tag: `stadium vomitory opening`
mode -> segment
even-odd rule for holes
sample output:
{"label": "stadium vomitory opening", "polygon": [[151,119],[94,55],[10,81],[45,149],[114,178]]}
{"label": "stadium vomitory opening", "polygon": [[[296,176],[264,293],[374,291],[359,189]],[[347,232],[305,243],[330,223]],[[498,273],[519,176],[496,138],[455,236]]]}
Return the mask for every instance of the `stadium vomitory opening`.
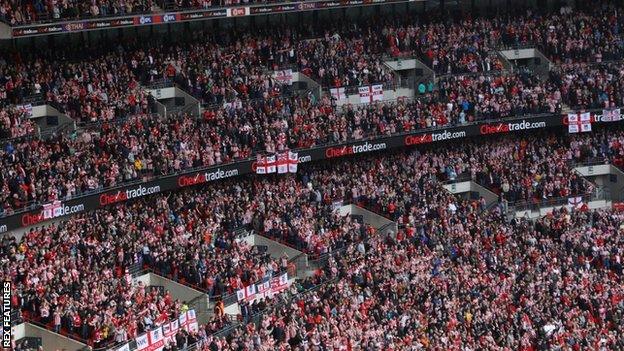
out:
{"label": "stadium vomitory opening", "polygon": [[0,0],[0,274],[2,278],[2,350],[31,351],[542,351],[624,350],[624,22],[622,1],[594,0],[372,0],[354,1],[218,0],[30,1]]}

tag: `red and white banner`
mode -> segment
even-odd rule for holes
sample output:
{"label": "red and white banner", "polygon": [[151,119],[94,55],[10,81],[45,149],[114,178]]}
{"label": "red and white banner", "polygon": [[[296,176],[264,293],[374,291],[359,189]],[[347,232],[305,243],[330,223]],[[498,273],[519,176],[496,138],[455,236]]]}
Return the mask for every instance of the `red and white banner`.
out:
{"label": "red and white banner", "polygon": [[272,277],[270,285],[271,291],[274,295],[275,294],[279,293],[288,288],[288,277],[287,273],[285,273],[277,277]]}
{"label": "red and white banner", "polygon": [[288,151],[284,151],[286,152],[280,152],[277,156],[277,173],[280,174],[286,173],[288,172],[289,164],[289,158]]}
{"label": "red and white banner", "polygon": [[256,300],[273,296],[287,289],[289,286],[288,274],[285,273],[277,277],[273,277],[265,282],[251,285],[243,289],[237,290],[237,298],[239,302],[245,301],[250,303]]}
{"label": "red and white banner", "polygon": [[383,86],[379,84],[380,85],[376,85],[361,87],[358,88],[361,103],[371,103],[377,101],[383,101]]}
{"label": "red and white banner", "polygon": [[164,338],[165,338],[165,342],[167,343],[171,342],[174,338],[179,329],[179,324],[178,320],[176,320],[169,323],[166,323],[162,326]]}
{"label": "red and white banner", "polygon": [[588,112],[579,114],[577,113],[572,113],[568,114],[568,127],[569,133],[591,132],[591,114]]}
{"label": "red and white banner", "polygon": [[586,205],[581,196],[576,196],[578,197],[574,197],[568,198],[568,206],[578,210],[584,210],[587,208]]}
{"label": "red and white banner", "polygon": [[346,94],[345,93],[345,89],[344,87],[340,87],[338,88],[331,88],[330,91],[332,98],[338,101],[346,100],[347,98]]}
{"label": "red and white banner", "polygon": [[275,173],[276,171],[276,159],[275,155],[267,156],[257,155],[256,168],[256,173],[258,174],[262,174]]}
{"label": "red and white banner", "polygon": [[274,155],[270,155],[272,156],[266,156],[266,173],[276,173],[276,156]]}
{"label": "red and white banner", "polygon": [[139,336],[135,339],[137,344],[137,350],[142,351],[142,350],[151,351],[160,351],[165,347],[164,336],[162,331],[162,327],[158,327],[160,328],[155,329],[144,334]]}
{"label": "red and white banner", "polygon": [[288,171],[291,173],[295,173],[297,172],[298,164],[298,153],[296,152],[290,152],[289,150],[288,155]]}
{"label": "red and white banner", "polygon": [[256,173],[259,174],[265,174],[267,173],[266,158],[266,157],[261,155],[257,155],[256,166]]}
{"label": "red and white banner", "polygon": [[253,301],[256,297],[256,284],[252,284],[242,289],[238,290],[237,291],[237,298],[239,302],[243,300],[249,302]]}
{"label": "red and white banner", "polygon": [[293,173],[297,173],[298,156],[298,152],[291,152],[287,150],[274,155],[266,156],[258,155],[256,163],[256,174],[265,174],[274,173],[283,174],[288,172]]}
{"label": "red and white banner", "polygon": [[270,282],[268,279],[265,283],[256,284],[257,290],[257,295],[256,297],[260,299],[263,298],[270,297],[271,295],[271,289]]}
{"label": "red and white banner", "polygon": [[[194,310],[190,310],[185,313],[181,314],[178,319],[173,320],[155,329],[141,335],[136,338],[137,350],[142,351],[161,351],[165,346],[167,344],[174,341],[176,333],[181,329],[184,329],[188,331],[198,331],[198,324],[196,315]],[[128,343],[115,350],[118,351],[129,351],[129,345]]]}
{"label": "red and white banner", "polygon": [[187,311],[185,315],[185,322],[184,324],[180,322],[182,316],[182,314],[178,320],[180,326],[189,332],[199,331],[198,330],[198,326],[197,317],[195,312],[192,308],[191,310]]}
{"label": "red and white banner", "polygon": [[283,70],[275,71],[274,74],[274,79],[278,82],[282,84],[292,85],[293,81],[293,73],[292,69],[286,69],[288,70]]}

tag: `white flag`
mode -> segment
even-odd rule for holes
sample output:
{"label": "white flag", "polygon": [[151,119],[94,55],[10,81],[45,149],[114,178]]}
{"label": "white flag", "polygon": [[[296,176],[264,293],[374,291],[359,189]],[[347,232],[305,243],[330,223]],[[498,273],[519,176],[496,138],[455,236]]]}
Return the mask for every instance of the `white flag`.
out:
{"label": "white flag", "polygon": [[281,174],[286,173],[288,172],[289,164],[288,156],[288,152],[280,152],[277,157],[277,173]]}
{"label": "white flag", "polygon": [[288,159],[288,171],[291,173],[295,173],[297,172],[298,164],[298,153],[296,152],[289,152]]}
{"label": "white flag", "polygon": [[240,289],[236,291],[237,295],[237,299],[239,302],[244,300],[245,298],[245,291],[244,289]]}
{"label": "white flag", "polygon": [[266,159],[266,173],[276,173],[276,156],[274,155],[270,156],[267,156]]}
{"label": "white flag", "polygon": [[332,98],[338,101],[346,100],[347,97],[345,93],[345,89],[344,87],[341,87],[337,88],[331,88],[330,91]]}
{"label": "white flag", "polygon": [[372,90],[370,86],[365,86],[363,87],[359,87],[358,90],[360,98],[360,103],[370,103],[373,101],[372,94]]}
{"label": "white flag", "polygon": [[261,155],[257,155],[256,166],[256,173],[259,174],[266,174],[267,172],[266,161],[266,157],[265,157]]}
{"label": "white flag", "polygon": [[140,336],[139,336],[135,339],[137,346],[137,350],[143,350],[149,347],[149,342],[148,335],[147,333]]}
{"label": "white flag", "polygon": [[591,115],[589,112],[585,112],[580,115],[580,123],[581,131],[584,132],[590,132],[591,130]]}
{"label": "white flag", "polygon": [[372,88],[372,101],[382,101],[383,99],[383,85],[379,84],[377,85],[373,85]]}

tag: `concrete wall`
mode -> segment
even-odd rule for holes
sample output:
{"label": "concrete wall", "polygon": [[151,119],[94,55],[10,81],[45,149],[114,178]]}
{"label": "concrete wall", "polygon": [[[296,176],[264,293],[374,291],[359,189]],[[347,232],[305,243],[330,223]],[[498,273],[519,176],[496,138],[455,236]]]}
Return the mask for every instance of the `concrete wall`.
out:
{"label": "concrete wall", "polygon": [[524,48],[526,49],[510,50],[503,50],[499,53],[508,60],[518,60],[534,58],[543,56],[537,49],[533,48]]}
{"label": "concrete wall", "polygon": [[163,99],[169,99],[177,97],[176,92],[176,88],[174,87],[165,87],[167,88],[149,89],[147,91],[158,100]]}
{"label": "concrete wall", "polygon": [[[71,124],[73,129],[75,126],[75,121],[63,113],[59,111],[55,108],[49,105],[36,105],[38,106],[33,106],[31,119],[35,120],[36,124],[40,128],[41,132],[45,133],[49,129],[55,129],[61,126]],[[46,118],[44,118],[50,116],[54,116],[58,117],[58,124],[55,125],[49,124]]]}
{"label": "concrete wall", "polygon": [[165,290],[171,294],[173,298],[186,302],[190,308],[195,309],[198,321],[198,323],[203,324],[207,323],[209,321],[212,314],[212,306],[210,305],[209,296],[202,292],[181,284],[174,281],[153,273],[149,273],[133,278],[134,282],[142,282],[147,286],[163,286]]}
{"label": "concrete wall", "polygon": [[576,167],[575,170],[585,177],[590,181],[595,184],[600,191],[606,192],[612,201],[624,201],[624,173],[618,168],[608,164],[602,164],[604,165],[599,165]]}
{"label": "concrete wall", "polygon": [[[393,70],[404,79],[407,79],[408,85],[401,85],[402,87],[413,88],[422,82],[427,83],[435,80],[435,72],[428,66],[420,60],[413,58],[409,58],[405,59],[400,59],[389,61],[385,61],[384,64],[389,68]],[[417,69],[420,72],[417,74]]]}
{"label": "concrete wall", "polygon": [[12,38],[12,31],[10,26],[4,23],[0,22],[0,39],[8,39]]}
{"label": "concrete wall", "polygon": [[390,68],[396,71],[405,70],[411,70],[425,66],[426,69],[430,69],[420,61],[416,59],[412,58],[406,59],[399,59],[391,61],[385,61],[384,63]]}
{"label": "concrete wall", "polygon": [[[555,209],[565,207],[571,211],[573,206],[567,205],[563,206],[556,206],[542,207],[537,211],[527,210],[515,211],[516,218],[520,218],[525,217],[531,219],[535,219],[543,217],[549,214]],[[612,206],[612,202],[608,200],[594,200],[587,203],[589,210],[609,208]]]}
{"label": "concrete wall", "polygon": [[166,116],[167,114],[167,109],[165,105],[160,102],[156,99],[154,103],[155,103],[157,113],[162,116]]}
{"label": "concrete wall", "polygon": [[[191,113],[196,116],[199,116],[201,112],[201,105],[199,101],[194,97],[188,93],[181,89],[177,87],[165,87],[167,88],[151,89],[146,90],[162,105],[166,106],[166,110],[172,112],[183,109]],[[185,104],[183,107],[179,107],[175,106],[172,102],[174,98],[180,98],[180,97],[184,98]]]}
{"label": "concrete wall", "polygon": [[[551,65],[552,64],[548,58],[537,49],[533,48],[527,48],[525,49],[519,49],[515,50],[513,49],[500,51],[501,56],[513,63],[518,60],[527,60],[526,66],[539,75],[543,77],[547,76],[549,72]],[[538,65],[534,59],[540,59],[540,63]]]}
{"label": "concrete wall", "polygon": [[43,350],[54,350],[77,351],[83,349],[87,345],[48,330],[29,323],[22,323],[12,328],[12,335],[15,340],[18,340],[27,337],[41,338],[42,342]]}
{"label": "concrete wall", "polygon": [[[194,289],[153,273],[148,273],[137,277],[133,279],[136,282],[142,281],[146,286],[163,286],[166,291],[170,292],[173,297],[180,300],[188,302],[196,298],[206,294],[200,291]],[[205,299],[208,299],[207,295]]]}
{"label": "concrete wall", "polygon": [[317,99],[320,99],[322,92],[322,88],[319,83],[314,80],[306,75],[300,72],[293,72],[293,82],[302,82],[307,83],[309,91],[310,89]]}
{"label": "concrete wall", "polygon": [[473,181],[466,181],[462,182],[458,182],[443,185],[445,189],[454,194],[464,194],[474,192],[485,199],[488,206],[498,201],[498,195],[482,186]]}
{"label": "concrete wall", "polygon": [[268,253],[274,258],[279,258],[286,254],[290,258],[300,255],[302,252],[273,240],[258,234],[254,234],[249,236],[244,240],[253,245],[262,245],[268,247]]}
{"label": "concrete wall", "polygon": [[377,229],[384,227],[389,227],[389,230],[396,234],[398,230],[397,224],[389,219],[370,211],[355,205],[344,205],[337,209],[340,215],[358,215],[363,217],[364,223],[372,226]]}

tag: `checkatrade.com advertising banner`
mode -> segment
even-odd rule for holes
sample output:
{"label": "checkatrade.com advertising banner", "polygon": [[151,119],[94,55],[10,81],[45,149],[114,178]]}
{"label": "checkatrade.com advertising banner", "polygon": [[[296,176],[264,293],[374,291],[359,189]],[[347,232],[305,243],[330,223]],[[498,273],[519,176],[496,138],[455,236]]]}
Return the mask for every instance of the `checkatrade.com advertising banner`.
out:
{"label": "checkatrade.com advertising banner", "polygon": [[[256,172],[257,161],[255,157],[246,160],[188,171],[184,173],[166,176],[150,181],[108,189],[68,200],[45,204],[34,210],[10,215],[0,218],[0,233],[37,224],[47,220],[93,210],[105,206],[141,198],[154,194],[217,181]],[[532,117],[515,118],[494,122],[483,122],[467,125],[416,131],[400,134],[347,142],[340,144],[321,146],[298,150],[298,164],[310,162],[331,159],[364,153],[381,152],[388,150],[419,145],[457,140],[467,138],[552,128],[568,129],[568,115],[545,115]],[[617,118],[603,118],[603,114],[592,114],[592,123],[610,123],[622,121],[617,113]]]}

